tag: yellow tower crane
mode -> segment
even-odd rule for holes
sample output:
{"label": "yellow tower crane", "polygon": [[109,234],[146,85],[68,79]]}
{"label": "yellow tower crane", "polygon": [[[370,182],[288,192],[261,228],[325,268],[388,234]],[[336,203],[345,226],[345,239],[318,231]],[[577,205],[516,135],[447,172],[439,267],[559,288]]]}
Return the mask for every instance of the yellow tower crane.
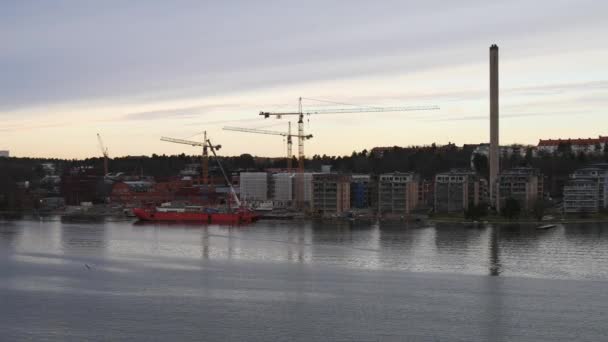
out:
{"label": "yellow tower crane", "polygon": [[[212,146],[210,146],[206,131],[203,132],[204,136],[204,141],[202,142],[180,139],[165,137],[161,137],[162,142],[163,141],[194,146],[198,146],[203,147],[202,154],[202,182],[205,186],[209,184],[208,173],[209,168],[208,163],[209,157],[208,152],[208,148],[211,148]],[[221,145],[218,145],[212,147],[217,150],[221,148]]]}
{"label": "yellow tower crane", "polygon": [[[288,173],[292,173],[292,158],[293,154],[292,149],[292,137],[300,138],[300,135],[291,133],[291,122],[288,122],[288,128],[287,132],[283,132],[266,130],[249,128],[232,127],[228,126],[222,128],[225,130],[234,131],[259,134],[276,135],[286,137],[287,143],[287,169]],[[305,140],[311,139],[313,136],[312,134],[308,134],[302,137]]]}
{"label": "yellow tower crane", "polygon": [[302,107],[302,99],[333,104],[353,106],[349,104],[300,97],[298,103],[298,112],[274,112],[260,111],[259,115],[265,118],[273,116],[279,119],[283,116],[298,116],[298,168],[296,186],[296,204],[301,210],[304,205],[304,162],[305,158],[304,151],[304,143],[306,135],[304,133],[304,116],[323,114],[344,114],[361,113],[384,112],[426,111],[429,110],[439,110],[439,107],[434,105],[430,106],[387,107],[363,106],[356,108],[320,109],[310,110],[304,111]]}

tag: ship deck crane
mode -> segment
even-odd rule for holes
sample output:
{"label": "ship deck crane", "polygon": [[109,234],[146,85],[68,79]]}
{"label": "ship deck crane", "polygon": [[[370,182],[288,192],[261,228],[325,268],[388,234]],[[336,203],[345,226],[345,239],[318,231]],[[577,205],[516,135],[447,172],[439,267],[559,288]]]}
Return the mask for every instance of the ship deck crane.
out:
{"label": "ship deck crane", "polygon": [[[438,110],[439,106],[420,106],[398,107],[370,107],[370,106],[355,108],[321,109],[316,110],[304,111],[302,107],[302,96],[299,99],[297,112],[272,112],[260,111],[259,115],[265,118],[273,116],[279,119],[283,116],[298,116],[298,166],[296,192],[296,203],[299,208],[303,208],[304,196],[304,176],[303,178],[305,154],[304,153],[304,143],[305,139],[304,128],[304,116],[323,114],[347,114],[360,113],[383,112],[425,111],[428,110]],[[347,105],[342,103],[304,98],[307,100],[336,104]]]}
{"label": "ship deck crane", "polygon": [[[293,154],[292,149],[292,137],[300,138],[300,135],[291,133],[291,122],[288,122],[288,128],[287,132],[283,132],[267,130],[248,128],[233,127],[227,126],[223,127],[224,130],[252,133],[272,135],[276,135],[286,137],[287,141],[287,167],[288,173],[292,173],[292,158]],[[310,139],[314,136],[312,134],[308,134],[302,137],[302,138],[306,140]]]}
{"label": "ship deck crane", "polygon": [[[238,197],[235,190],[226,173],[215,151],[216,149],[209,139],[207,139],[206,142],[211,150],[216,161],[228,186],[229,186],[231,194],[235,203],[237,207],[241,208],[241,202]],[[222,145],[218,145],[216,146],[220,146]]]}
{"label": "ship deck crane", "polygon": [[[202,182],[205,186],[209,184],[209,178],[208,174],[209,170],[208,163],[208,148],[213,147],[208,144],[209,140],[207,138],[207,134],[204,130],[204,141],[200,142],[182,139],[171,138],[167,137],[161,137],[162,142],[163,141],[194,146],[198,146],[203,147],[202,156]],[[216,149],[220,149],[222,145],[212,146]]]}
{"label": "ship deck crane", "polygon": [[98,132],[97,134],[98,142],[104,158],[104,176],[107,175],[108,175],[109,171],[108,161],[109,155],[108,150],[103,143],[103,141],[100,134]]}

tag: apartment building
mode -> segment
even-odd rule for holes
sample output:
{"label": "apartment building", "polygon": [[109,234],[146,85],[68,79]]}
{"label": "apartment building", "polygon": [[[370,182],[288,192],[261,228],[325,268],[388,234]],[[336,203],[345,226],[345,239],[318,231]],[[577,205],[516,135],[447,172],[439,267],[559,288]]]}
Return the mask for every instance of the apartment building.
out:
{"label": "apartment building", "polygon": [[269,199],[269,174],[265,172],[241,172],[239,177],[240,189],[240,194],[241,200],[248,202],[256,202],[265,201]]}
{"label": "apartment building", "polygon": [[457,170],[455,169],[448,172],[440,173],[435,176],[434,193],[434,207],[436,212],[446,213],[461,212],[469,208],[470,205],[476,205],[486,202],[488,189],[487,183],[484,179],[480,179],[475,173],[469,170]]}
{"label": "apartment building", "polygon": [[563,209],[565,213],[573,213],[590,212],[594,213],[607,208],[608,204],[608,165],[602,164],[597,164],[591,167],[579,169],[570,175],[570,179],[563,188]]}
{"label": "apartment building", "polygon": [[505,170],[499,174],[496,187],[497,190],[495,200],[495,204],[499,211],[503,208],[507,199],[512,198],[518,201],[522,210],[527,211],[531,211],[536,201],[543,198],[544,184],[542,175],[538,169],[527,167],[519,167]]}
{"label": "apartment building", "polygon": [[377,208],[378,214],[383,215],[389,214],[398,215],[408,215],[417,207],[419,195],[418,188],[419,176],[414,173],[407,173],[393,172],[379,175],[377,188],[378,192]]}
{"label": "apartment building", "polygon": [[346,211],[350,210],[350,176],[348,175],[332,173],[322,174],[314,174],[312,178],[312,209],[313,213],[321,215],[341,214]]}
{"label": "apartment building", "polygon": [[371,188],[372,186],[371,175],[352,175],[351,178],[350,188],[350,192],[351,208],[355,208],[359,209],[370,208],[372,201],[372,192]]}

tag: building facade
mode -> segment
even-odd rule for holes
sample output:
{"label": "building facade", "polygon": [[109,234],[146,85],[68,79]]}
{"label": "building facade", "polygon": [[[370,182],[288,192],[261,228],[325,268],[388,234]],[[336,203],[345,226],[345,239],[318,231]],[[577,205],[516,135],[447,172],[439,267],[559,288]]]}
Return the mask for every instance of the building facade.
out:
{"label": "building facade", "polygon": [[484,179],[480,179],[474,172],[467,170],[450,170],[452,171],[437,174],[435,177],[434,192],[434,206],[435,212],[444,213],[450,213],[461,212],[468,209],[472,205],[478,205],[487,201],[488,195],[488,188],[487,183]]}
{"label": "building facade", "polygon": [[349,210],[350,210],[350,176],[341,174],[329,173],[331,174],[314,174],[312,181],[312,190],[313,194],[312,201],[312,209],[313,213],[320,215],[340,214]]}
{"label": "building facade", "polygon": [[285,208],[291,206],[293,202],[294,198],[294,181],[295,175],[292,173],[276,173],[272,175],[271,193],[271,197],[273,201],[273,206],[276,208]]}
{"label": "building facade", "polygon": [[434,181],[425,179],[419,182],[418,191],[418,207],[423,208],[432,208],[434,204]]}
{"label": "building facade", "polygon": [[602,153],[605,149],[606,143],[608,143],[608,136],[600,136],[597,138],[588,138],[566,139],[553,139],[539,140],[537,151],[546,153],[553,154],[559,151],[560,146],[566,147],[576,154],[580,153],[587,154],[597,154]]}
{"label": "building facade", "polygon": [[377,188],[378,190],[377,211],[379,215],[408,215],[417,207],[419,195],[418,188],[419,176],[414,173],[407,173],[394,172],[379,175]]}
{"label": "building facade", "polygon": [[587,179],[572,179],[564,186],[563,193],[563,209],[564,213],[572,214],[581,213],[596,213],[600,210],[599,203],[599,189],[598,182]]}
{"label": "building facade", "polygon": [[372,202],[371,179],[371,175],[352,175],[351,177],[350,190],[351,208],[362,209],[369,208]]}
{"label": "building facade", "polygon": [[240,185],[240,196],[242,201],[249,202],[254,202],[267,201],[269,198],[269,181],[270,175],[265,172],[241,172],[239,181]]}
{"label": "building facade", "polygon": [[580,169],[575,171],[570,177],[570,179],[564,187],[563,192],[563,209],[565,213],[581,213],[588,212],[595,213],[608,207],[608,166],[603,167],[599,166]]}
{"label": "building facade", "polygon": [[544,184],[542,175],[538,169],[525,167],[515,168],[505,170],[500,173],[497,181],[495,202],[496,208],[500,211],[505,205],[507,199],[512,198],[518,201],[522,210],[527,211],[532,210],[536,201],[543,198]]}

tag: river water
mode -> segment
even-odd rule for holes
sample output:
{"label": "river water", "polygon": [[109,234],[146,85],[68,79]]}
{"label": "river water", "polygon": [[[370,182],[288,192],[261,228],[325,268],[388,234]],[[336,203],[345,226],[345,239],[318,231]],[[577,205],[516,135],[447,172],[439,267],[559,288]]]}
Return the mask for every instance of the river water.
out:
{"label": "river water", "polygon": [[50,217],[44,220],[0,221],[0,330],[1,340],[54,340],[69,341],[95,340],[292,341],[599,341],[608,337],[608,235],[607,224],[565,224],[549,230],[537,230],[531,225],[459,225],[409,226],[402,224],[383,224],[262,221],[250,226],[231,227],[170,224],[138,224],[128,221],[93,223],[67,223]]}

